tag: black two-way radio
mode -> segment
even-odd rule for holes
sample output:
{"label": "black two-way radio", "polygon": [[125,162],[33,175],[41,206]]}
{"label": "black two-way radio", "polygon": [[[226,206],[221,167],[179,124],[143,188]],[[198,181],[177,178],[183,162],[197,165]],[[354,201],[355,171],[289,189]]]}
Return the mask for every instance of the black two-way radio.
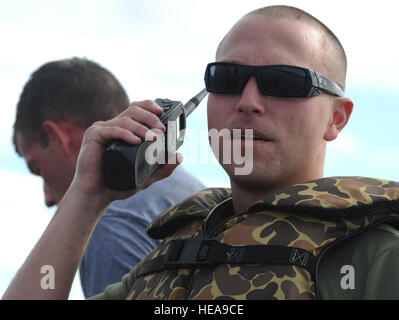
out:
{"label": "black two-way radio", "polygon": [[144,141],[137,145],[133,145],[120,140],[115,140],[107,144],[103,152],[103,168],[104,182],[105,186],[113,190],[125,191],[134,189],[140,186],[147,178],[151,176],[158,167],[169,159],[183,143],[186,126],[186,118],[200,103],[207,94],[206,88],[204,89],[191,99],[184,105],[179,101],[172,101],[168,99],[156,99],[155,101],[163,110],[160,120],[166,126],[166,132],[162,135],[158,137],[157,141]]}

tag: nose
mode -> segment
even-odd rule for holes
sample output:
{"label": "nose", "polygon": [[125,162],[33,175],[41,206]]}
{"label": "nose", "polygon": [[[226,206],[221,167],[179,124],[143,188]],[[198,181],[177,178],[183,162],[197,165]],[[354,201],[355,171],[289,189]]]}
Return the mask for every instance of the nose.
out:
{"label": "nose", "polygon": [[263,106],[261,102],[263,97],[262,93],[259,90],[255,77],[252,76],[248,81],[241,94],[240,99],[237,105],[238,112],[257,113],[263,113],[264,111]]}
{"label": "nose", "polygon": [[55,199],[50,190],[50,189],[46,183],[44,181],[44,190],[45,202],[47,207],[51,207],[55,205],[56,203]]}

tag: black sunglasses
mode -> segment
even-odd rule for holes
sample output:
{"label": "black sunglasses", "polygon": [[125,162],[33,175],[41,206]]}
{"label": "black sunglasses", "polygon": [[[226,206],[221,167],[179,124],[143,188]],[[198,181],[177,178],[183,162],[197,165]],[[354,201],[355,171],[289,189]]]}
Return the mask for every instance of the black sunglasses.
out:
{"label": "black sunglasses", "polygon": [[298,98],[319,96],[322,92],[336,96],[344,97],[344,91],[334,82],[318,72],[308,69],[294,66],[282,65],[256,66],[251,66],[225,62],[216,62],[208,64],[205,74],[205,83],[207,91],[212,93],[231,94],[237,94],[242,92],[251,76],[255,76],[259,89],[264,95],[282,97],[287,97]]}

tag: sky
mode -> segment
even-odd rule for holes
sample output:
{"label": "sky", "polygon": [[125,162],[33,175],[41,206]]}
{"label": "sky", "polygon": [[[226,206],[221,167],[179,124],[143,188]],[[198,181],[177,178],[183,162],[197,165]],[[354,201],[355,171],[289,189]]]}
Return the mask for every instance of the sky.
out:
{"label": "sky", "polygon": [[[349,123],[337,140],[328,145],[325,176],[354,175],[399,180],[399,135],[397,130],[399,114],[399,47],[397,39],[399,24],[397,17],[398,2],[394,0],[277,1],[189,0],[94,0],[30,0],[0,0],[0,82],[2,116],[0,120],[0,177],[1,181],[0,222],[0,297],[48,224],[56,209],[45,207],[41,179],[30,175],[23,160],[16,155],[11,140],[17,102],[23,86],[33,71],[46,62],[77,56],[94,60],[110,70],[120,81],[133,101],[161,98],[168,98],[185,102],[204,87],[203,74],[207,63],[214,61],[215,49],[225,34],[240,17],[250,11],[267,5],[284,4],[299,7],[320,19],[338,36],[348,55],[348,71],[346,95],[354,101],[355,107]],[[214,161],[206,141],[196,137],[188,137],[181,150],[185,158],[184,166],[209,186],[229,186],[228,177]],[[206,130],[206,99],[188,119],[187,127],[191,130]],[[83,299],[77,276],[69,299]],[[209,154],[209,159],[202,164],[196,154]]]}

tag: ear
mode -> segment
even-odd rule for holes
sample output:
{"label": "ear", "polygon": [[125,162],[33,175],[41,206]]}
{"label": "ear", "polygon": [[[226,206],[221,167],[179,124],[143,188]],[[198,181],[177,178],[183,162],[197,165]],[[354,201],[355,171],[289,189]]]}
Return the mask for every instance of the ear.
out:
{"label": "ear", "polygon": [[335,98],[334,110],[333,114],[327,129],[323,138],[327,141],[331,141],[336,139],[341,131],[346,125],[348,122],[352,112],[354,104],[349,98]]}
{"label": "ear", "polygon": [[66,156],[70,155],[71,151],[71,138],[67,130],[59,123],[49,120],[47,120],[42,123],[42,127],[44,131],[48,134],[49,138],[49,145],[53,144],[53,147],[58,148],[62,149],[61,150],[64,154]]}

